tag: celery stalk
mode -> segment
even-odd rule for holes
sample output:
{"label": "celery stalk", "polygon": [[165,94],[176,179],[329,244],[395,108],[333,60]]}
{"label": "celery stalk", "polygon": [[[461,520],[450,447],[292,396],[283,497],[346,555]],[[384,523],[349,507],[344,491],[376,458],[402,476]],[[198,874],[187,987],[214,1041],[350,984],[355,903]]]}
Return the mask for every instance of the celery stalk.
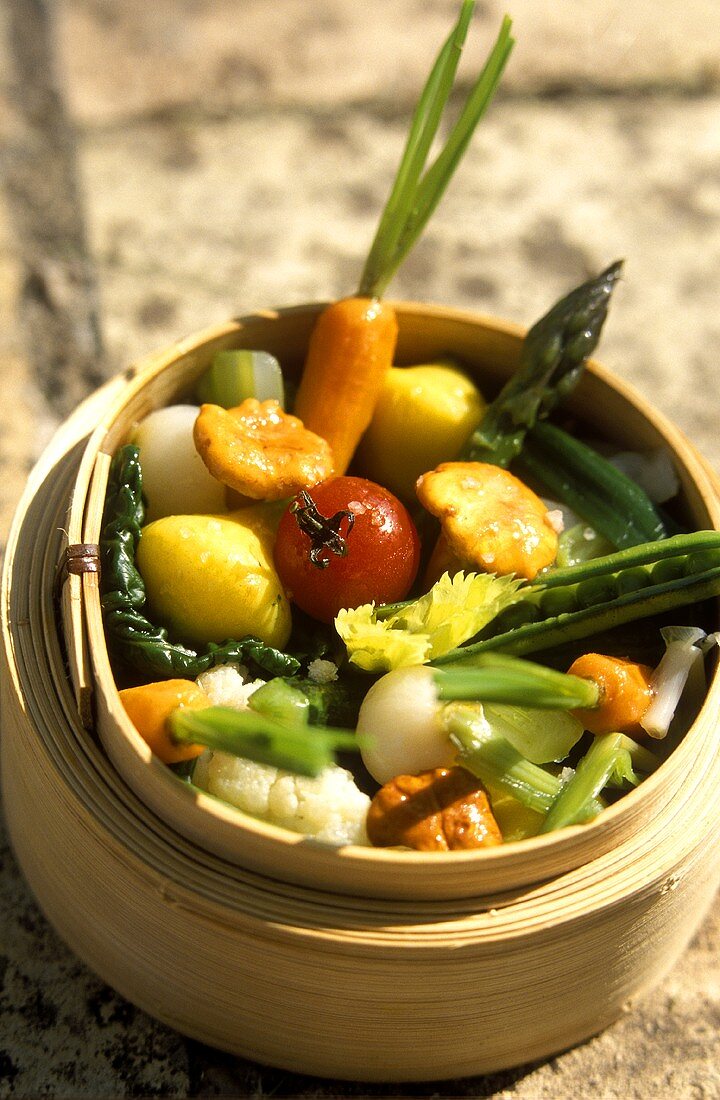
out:
{"label": "celery stalk", "polygon": [[635,766],[644,771],[652,770],[659,764],[655,756],[622,733],[609,733],[597,737],[591,747],[578,765],[574,775],[563,787],[549,809],[541,830],[544,833],[588,820],[596,815],[597,797],[607,784],[623,781],[637,786],[641,778],[635,773]]}
{"label": "celery stalk", "polygon": [[464,706],[447,706],[443,720],[451,739],[458,749],[457,763],[485,782],[511,794],[526,807],[545,814],[561,791],[562,784],[559,778],[543,768],[530,762],[517,751],[506,738],[494,731],[483,718],[481,709]]}

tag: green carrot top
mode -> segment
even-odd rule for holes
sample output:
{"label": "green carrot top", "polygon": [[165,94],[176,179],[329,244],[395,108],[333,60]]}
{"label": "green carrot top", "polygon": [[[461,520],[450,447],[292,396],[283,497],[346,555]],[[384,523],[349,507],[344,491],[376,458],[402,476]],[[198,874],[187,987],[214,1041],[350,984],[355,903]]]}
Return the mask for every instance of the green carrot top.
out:
{"label": "green carrot top", "polygon": [[426,167],[430,150],[450,95],[473,9],[475,0],[463,0],[458,20],[439,53],[416,107],[403,155],[360,280],[358,296],[380,297],[393,275],[420,235],[440,200],[463,154],[478,123],[492,100],[514,43],[510,34],[511,20],[505,16],[495,44],[467,99],[460,116],[450,132],[444,146],[430,166]]}

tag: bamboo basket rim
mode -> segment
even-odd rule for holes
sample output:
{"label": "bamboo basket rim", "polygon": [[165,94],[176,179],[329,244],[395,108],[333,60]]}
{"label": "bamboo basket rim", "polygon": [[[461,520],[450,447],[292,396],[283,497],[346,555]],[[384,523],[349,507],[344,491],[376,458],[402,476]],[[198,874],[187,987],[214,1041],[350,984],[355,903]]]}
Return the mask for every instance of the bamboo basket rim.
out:
{"label": "bamboo basket rim", "polygon": [[[425,853],[351,846],[324,849],[323,856],[333,863],[380,867],[387,871],[411,866],[425,874],[444,867],[487,869],[511,863],[531,863],[546,853],[571,851],[580,839],[587,849],[598,832],[611,833],[618,822],[628,819],[667,782],[669,770],[683,771],[680,760],[703,749],[706,738],[692,734],[698,725],[696,719],[681,743],[657,771],[592,822],[555,833],[504,844],[500,847],[471,852]],[[98,496],[103,492],[103,477],[98,478],[98,463],[107,453],[105,445],[114,425],[131,400],[142,394],[149,382],[170,371],[180,357],[193,354],[214,342],[232,340],[252,323],[314,317],[324,306],[315,302],[259,311],[204,329],[142,359],[114,380],[101,415],[88,440],[76,484],[70,526],[78,541],[97,541],[95,529],[89,529],[85,501],[93,492]],[[95,692],[103,696],[131,751],[166,792],[213,821],[249,833],[271,845],[306,853],[308,846],[323,849],[320,843],[253,817],[205,793],[182,786],[168,768],[158,763],[119,705],[102,633],[88,627],[87,620],[83,626],[90,633]],[[682,464],[687,477],[700,491],[714,527],[720,529],[720,504],[717,481],[704,460],[675,425],[611,371],[591,359],[587,374],[611,389],[651,426]],[[440,319],[471,326],[482,326],[518,343],[526,329],[513,322],[470,311],[430,304],[393,301],[401,328],[415,318]],[[84,577],[81,586],[87,610],[93,607],[96,620],[99,603],[98,587],[92,578]],[[701,714],[720,705],[720,679],[713,676]],[[242,853],[233,854],[224,849],[223,858],[242,864]]]}

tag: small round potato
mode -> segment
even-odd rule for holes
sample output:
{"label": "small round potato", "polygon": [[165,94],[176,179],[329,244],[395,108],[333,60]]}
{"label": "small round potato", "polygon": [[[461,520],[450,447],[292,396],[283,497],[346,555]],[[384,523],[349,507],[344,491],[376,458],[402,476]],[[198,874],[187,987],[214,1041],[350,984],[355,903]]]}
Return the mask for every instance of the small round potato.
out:
{"label": "small round potato", "polygon": [[152,614],[181,638],[196,643],[220,642],[253,634],[268,644],[281,648],[287,643],[291,626],[291,615],[289,605],[273,565],[272,550],[273,534],[271,514],[267,506],[259,505],[224,515],[184,515],[164,517],[144,527],[137,551],[137,564],[144,581]]}
{"label": "small round potato", "polygon": [[168,515],[225,512],[225,486],[210,474],[195,446],[192,432],[199,412],[198,406],[184,405],[172,405],[149,413],[134,430],[131,440],[139,447],[143,479],[143,492],[148,504],[148,522]]}
{"label": "small round potato", "polygon": [[416,479],[443,461],[455,456],[482,419],[486,404],[474,382],[450,360],[440,361],[408,367],[393,367],[387,373],[372,420],[360,444],[358,459],[365,476],[383,485],[406,501],[414,501]]}

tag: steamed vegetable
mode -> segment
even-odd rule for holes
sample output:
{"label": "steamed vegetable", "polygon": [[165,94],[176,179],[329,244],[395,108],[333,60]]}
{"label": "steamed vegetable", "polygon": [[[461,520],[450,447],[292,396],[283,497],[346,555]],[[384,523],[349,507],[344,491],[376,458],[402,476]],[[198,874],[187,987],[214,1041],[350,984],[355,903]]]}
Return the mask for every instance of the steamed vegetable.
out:
{"label": "steamed vegetable", "polygon": [[700,647],[707,635],[700,628],[675,626],[661,629],[661,633],[667,648],[651,679],[652,700],[640,719],[640,725],[649,736],[658,739],[666,736],[688,680],[692,677],[698,678],[704,689],[703,652]]}
{"label": "steamed vegetable", "polygon": [[619,549],[657,540],[667,536],[665,524],[655,506],[642,488],[590,447],[553,424],[544,423],[536,426],[530,434],[522,453],[522,464],[547,490],[576,512],[601,535]]}
{"label": "steamed vegetable", "polygon": [[145,584],[148,600],[154,614],[180,636],[196,643],[221,643],[224,639],[253,633],[268,645],[281,648],[288,642],[291,626],[291,615],[287,599],[272,564],[273,531],[261,505],[224,516],[170,516],[144,527],[137,552],[137,563]]}
{"label": "steamed vegetable", "polygon": [[358,461],[365,475],[385,486],[406,501],[414,501],[417,478],[449,457],[454,457],[482,417],[486,404],[475,383],[450,359],[407,367],[392,367],[387,373],[372,420],[362,439],[358,453]]}
{"label": "steamed vegetable", "polygon": [[193,427],[199,411],[198,407],[190,405],[171,405],[148,414],[133,431],[131,441],[139,448],[143,472],[143,489],[147,505],[147,520],[151,521],[169,515],[195,513],[219,513],[226,510],[225,486],[213,477],[203,462],[193,442]]}
{"label": "steamed vegetable", "polygon": [[640,781],[639,772],[651,773],[660,761],[651,753],[622,733],[607,733],[598,737],[580,762],[575,772],[561,789],[553,801],[544,820],[541,831],[545,833],[590,819],[597,815],[597,797],[610,782],[636,786]]}
{"label": "steamed vegetable", "polygon": [[472,433],[461,454],[462,459],[507,466],[522,450],[527,432],[571,392],[581,375],[587,360],[597,345],[607,313],[612,293],[623,266],[617,261],[599,275],[575,289],[555,304],[529,331],[524,339],[518,368],[488,408],[479,427]]}
{"label": "steamed vegetable", "polygon": [[157,626],[148,619],[145,583],[134,563],[145,515],[142,494],[142,476],[137,447],[127,444],[116,453],[110,469],[100,544],[102,566],[101,581],[103,619],[109,648],[116,659],[149,676],[166,678],[196,676],[215,665],[235,661],[248,662],[272,675],[291,675],[299,670],[299,660],[269,645],[252,634],[236,640],[224,640],[220,645],[212,643],[200,650],[170,639],[166,628]]}
{"label": "steamed vegetable", "polygon": [[[514,658],[487,655],[481,668],[434,670],[426,665],[395,669],[377,680],[369,690],[360,708],[357,729],[364,742],[361,751],[365,767],[378,782],[386,783],[394,776],[412,774],[445,766],[453,762],[454,754],[445,717],[446,702],[458,700],[477,700],[532,707],[536,723],[541,727],[546,720],[537,707],[551,712],[547,727],[556,730],[554,748],[564,757],[583,731],[578,721],[554,721],[554,711],[573,708],[581,702],[590,707],[598,702],[598,690],[592,683]],[[501,738],[502,714],[493,734]],[[489,728],[480,708],[481,721]],[[566,748],[566,740],[570,731],[571,741]],[[544,735],[547,750],[547,730]]]}
{"label": "steamed vegetable", "polygon": [[194,783],[209,794],[242,811],[278,827],[311,837],[324,844],[341,845],[349,844],[367,845],[366,820],[370,798],[355,785],[351,772],[335,764],[328,764],[313,776],[307,776],[296,769],[290,770],[222,752],[215,752],[201,759],[195,770]]}
{"label": "steamed vegetable", "polygon": [[[563,779],[546,768],[533,763],[520,753],[503,734],[486,720],[482,708],[476,705],[459,703],[447,708],[442,718],[449,737],[456,747],[458,762],[487,784],[511,795],[528,808],[544,818],[563,788]],[[598,814],[604,806],[596,798],[589,807],[591,814]]]}
{"label": "steamed vegetable", "polygon": [[236,407],[250,397],[262,403],[268,400],[277,401],[280,406],[284,407],[284,388],[282,371],[278,360],[268,352],[254,350],[235,349],[216,352],[210,367],[200,380],[197,393],[201,403],[213,404],[228,409]]}
{"label": "steamed vegetable", "polygon": [[514,606],[498,616],[491,626],[486,638],[452,650],[436,658],[433,663],[471,662],[476,654],[495,649],[518,655],[535,652],[592,635],[635,620],[707,599],[720,593],[720,531],[700,531],[634,547],[563,569],[551,570],[522,590]]}
{"label": "steamed vegetable", "polygon": [[310,339],[305,366],[294,408],[307,427],[327,439],[333,452],[336,474],[344,474],[361,437],[370,422],[392,362],[397,338],[397,321],[392,306],[379,300],[392,276],[417,239],[437,205],[479,121],[491,101],[512,47],[509,18],[504,20],[495,45],[440,153],[428,167],[428,157],[450,94],[475,0],[463,0],[460,17],[438,56],[419,101],[399,168],[365,265],[356,296],[332,303],[320,314]]}
{"label": "steamed vegetable", "polygon": [[335,620],[335,627],[346,647],[350,663],[368,672],[383,672],[395,668],[421,663],[440,656],[474,636],[503,610],[519,599],[521,582],[509,577],[500,577],[487,573],[458,573],[451,578],[446,572],[422,597],[404,604],[375,609],[372,603],[341,610]]}
{"label": "steamed vegetable", "polygon": [[422,851],[452,851],[493,847],[502,843],[502,835],[493,814],[485,788],[479,780],[462,767],[432,769],[416,775],[398,775],[382,786],[373,799],[367,815],[367,830],[370,841],[375,847],[403,846]]}
{"label": "steamed vegetable", "polygon": [[401,600],[406,596],[415,578],[419,564],[420,546],[415,526],[405,506],[386,489],[368,480],[355,477],[336,477],[295,500],[283,514],[278,528],[274,552],[275,567],[290,599],[307,613],[322,622],[330,623],[342,608],[353,607],[372,601],[383,603]]}
{"label": "steamed vegetable", "polygon": [[358,750],[358,741],[352,733],[327,727],[312,727],[301,721],[281,720],[245,709],[241,710],[230,707],[212,706],[205,709],[194,710],[179,708],[173,711],[168,718],[171,738],[178,744],[202,744],[211,749],[295,772],[300,775],[315,776],[334,762],[334,753],[339,750]]}
{"label": "steamed vegetable", "polygon": [[171,679],[124,689],[119,693],[122,704],[133,724],[155,755],[165,763],[172,764],[194,759],[204,751],[204,745],[187,742],[181,744],[172,739],[168,722],[170,715],[179,708],[204,709],[211,705],[207,695],[200,687],[191,681],[182,679]]}
{"label": "steamed vegetable", "polygon": [[640,731],[642,720],[652,701],[651,683],[653,671],[649,666],[621,658],[595,653],[587,653],[575,659],[568,672],[593,683],[599,688],[599,702],[593,709],[581,708],[574,712],[590,732],[597,734],[612,732],[636,733]]}
{"label": "steamed vegetable", "polygon": [[557,551],[557,534],[543,501],[519,479],[501,467],[479,462],[446,462],[421,476],[417,485],[417,497],[426,509],[440,519],[447,548],[460,565],[501,574],[511,574],[531,580],[542,570],[554,562]]}
{"label": "steamed vegetable", "polygon": [[361,753],[366,768],[379,783],[386,783],[398,774],[412,774],[450,764],[454,761],[455,752],[443,726],[433,671],[427,666],[414,666],[394,670],[386,674],[368,690],[359,712],[357,730],[365,739]]}
{"label": "steamed vegetable", "polygon": [[283,500],[328,478],[333,473],[333,456],[325,439],[306,429],[298,418],[285,413],[276,400],[259,401],[254,398],[248,398],[235,408],[225,409],[217,405],[206,404],[201,407],[193,428],[195,446],[212,476],[244,497],[266,501]]}

